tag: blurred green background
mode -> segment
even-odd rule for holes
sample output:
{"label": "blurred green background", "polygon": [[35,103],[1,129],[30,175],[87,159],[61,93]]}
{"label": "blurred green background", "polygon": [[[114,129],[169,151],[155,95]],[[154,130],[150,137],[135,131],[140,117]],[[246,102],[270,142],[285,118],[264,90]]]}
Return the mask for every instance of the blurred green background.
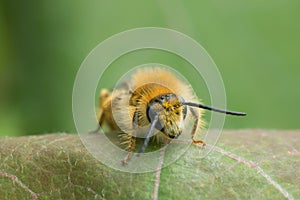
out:
{"label": "blurred green background", "polygon": [[[240,1],[236,0],[220,1],[197,1],[187,2],[175,0],[169,1],[105,1],[73,1],[61,0],[15,1],[1,0],[0,5],[0,135],[14,135],[41,134],[49,132],[75,132],[72,115],[72,91],[76,73],[84,59],[93,48],[102,41],[114,34],[137,27],[153,26],[171,28],[187,34],[199,42],[209,53],[217,65],[222,75],[227,93],[227,107],[234,110],[245,111],[249,115],[245,118],[228,117],[224,128],[233,129],[255,128],[276,129],[300,129],[300,114],[298,104],[300,100],[300,0],[267,0],[263,1],[253,0]],[[183,69],[188,63],[177,57],[164,52],[150,50],[148,51],[134,52],[120,58],[112,65],[126,67],[151,62],[161,63]],[[190,78],[197,91],[204,87],[202,82],[190,73]],[[107,80],[111,80],[99,87],[111,87],[113,75],[107,75]],[[209,105],[209,94],[198,95]]]}

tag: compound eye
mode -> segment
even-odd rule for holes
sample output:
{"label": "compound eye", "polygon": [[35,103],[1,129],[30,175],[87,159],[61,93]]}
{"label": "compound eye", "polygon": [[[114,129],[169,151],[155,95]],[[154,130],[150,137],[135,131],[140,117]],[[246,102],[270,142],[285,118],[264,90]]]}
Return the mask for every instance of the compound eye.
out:
{"label": "compound eye", "polygon": [[[159,111],[158,113],[155,108],[152,106],[148,106],[147,109],[147,117],[150,123],[152,123],[156,116],[159,115]],[[155,128],[159,130],[163,130],[164,125],[160,120],[156,123]]]}

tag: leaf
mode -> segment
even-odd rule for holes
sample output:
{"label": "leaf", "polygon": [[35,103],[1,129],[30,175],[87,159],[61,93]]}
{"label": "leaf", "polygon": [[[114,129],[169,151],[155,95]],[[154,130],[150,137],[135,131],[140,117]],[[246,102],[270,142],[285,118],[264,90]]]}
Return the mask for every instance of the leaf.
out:
{"label": "leaf", "polygon": [[[216,148],[208,146],[214,150],[203,159],[199,159],[199,147],[193,145],[175,162],[168,166],[154,172],[135,174],[117,171],[102,164],[91,156],[82,144],[78,136],[69,134],[52,134],[36,136],[0,138],[0,199],[287,199],[300,199],[300,186],[300,153],[299,132],[291,131],[244,130],[242,131],[224,131]],[[164,155],[162,152],[161,161],[163,162]]]}

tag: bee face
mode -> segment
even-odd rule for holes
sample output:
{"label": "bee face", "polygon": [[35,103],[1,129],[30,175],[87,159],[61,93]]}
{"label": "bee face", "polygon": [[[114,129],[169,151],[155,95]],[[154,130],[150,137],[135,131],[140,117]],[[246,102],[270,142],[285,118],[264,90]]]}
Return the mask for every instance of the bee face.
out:
{"label": "bee face", "polygon": [[149,121],[152,122],[152,121],[157,114],[158,116],[159,123],[156,124],[156,129],[160,130],[163,133],[170,138],[176,138],[182,133],[183,127],[183,122],[186,116],[187,110],[186,106],[182,104],[184,100],[183,99],[183,98],[177,95],[173,94],[167,94],[159,96],[151,100],[147,108],[147,116]]}

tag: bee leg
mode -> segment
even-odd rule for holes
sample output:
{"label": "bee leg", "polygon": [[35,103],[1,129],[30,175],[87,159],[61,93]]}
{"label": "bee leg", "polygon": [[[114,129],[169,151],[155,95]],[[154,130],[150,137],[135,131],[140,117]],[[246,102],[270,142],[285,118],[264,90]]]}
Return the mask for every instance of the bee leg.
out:
{"label": "bee leg", "polygon": [[94,134],[98,133],[98,132],[100,129],[101,128],[99,124],[96,129],[88,132],[88,134]]}
{"label": "bee leg", "polygon": [[100,129],[103,123],[105,118],[105,114],[104,114],[107,110],[108,106],[107,105],[111,96],[111,92],[110,91],[106,89],[102,89],[99,96],[98,101],[99,107],[97,115],[98,126],[97,127],[95,130],[88,132],[92,134],[95,133],[97,133]]}
{"label": "bee leg", "polygon": [[138,125],[138,115],[136,110],[134,113],[132,125],[132,133],[128,134],[124,133],[128,136],[125,136],[127,141],[124,142],[128,145],[126,148],[126,149],[128,152],[127,156],[122,160],[121,161],[123,165],[126,165],[128,160],[130,160],[133,154],[134,148],[135,150],[136,142],[136,132]]}
{"label": "bee leg", "polygon": [[89,132],[87,133],[92,134],[98,133],[98,132],[100,129],[102,125],[104,117],[103,114],[104,116],[104,112],[102,108],[100,111],[99,109],[98,115],[97,119],[98,117],[98,125],[96,129]]}
{"label": "bee leg", "polygon": [[128,164],[127,161],[128,161],[132,158],[133,152],[135,148],[136,140],[136,138],[131,135],[129,141],[129,146],[127,148],[128,153],[125,157],[125,158],[121,160],[122,164],[124,165]]}
{"label": "bee leg", "polygon": [[190,108],[190,110],[195,119],[192,131],[191,132],[191,136],[193,143],[193,144],[197,144],[198,146],[198,144],[202,145],[203,148],[206,144],[203,140],[195,140],[194,138],[196,134],[197,129],[199,124],[199,116],[196,110],[192,108]]}

